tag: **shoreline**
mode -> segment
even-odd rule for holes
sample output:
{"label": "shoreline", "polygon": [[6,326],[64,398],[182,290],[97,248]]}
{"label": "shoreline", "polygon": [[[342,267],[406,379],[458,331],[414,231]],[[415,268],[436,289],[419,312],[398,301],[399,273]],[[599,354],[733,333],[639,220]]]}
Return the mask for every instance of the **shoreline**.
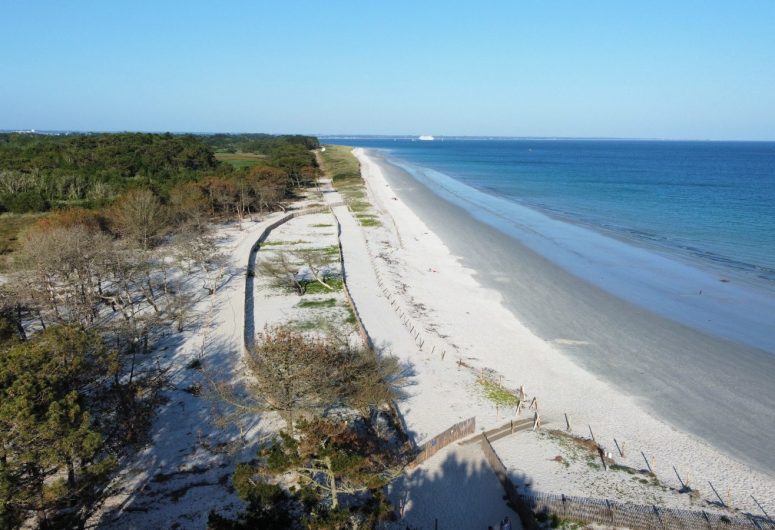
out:
{"label": "shoreline", "polygon": [[561,214],[488,193],[438,171],[386,156],[385,162],[403,171],[447,202],[462,208],[468,215],[498,230],[532,251],[586,282],[648,311],[706,334],[766,352],[775,364],[775,292],[772,285],[753,283],[753,279],[736,271],[712,267],[683,255],[670,253],[667,249],[627,238],[622,234],[584,224]]}
{"label": "shoreline", "polygon": [[[581,318],[568,333],[546,339],[542,330],[534,331],[537,317],[556,326],[591,310],[601,317],[598,301],[615,315],[633,315],[634,307],[581,282],[493,229],[474,219],[457,206],[449,204],[402,171],[359,149],[357,153],[373,204],[381,211],[385,228],[397,231],[406,244],[399,250],[411,265],[403,271],[410,297],[426,307],[425,321],[460,347],[456,355],[483,366],[494,367],[506,377],[507,384],[524,384],[542,398],[542,416],[558,425],[564,412],[572,413],[576,430],[589,424],[607,445],[615,437],[658,457],[655,471],[669,481],[672,464],[689,471],[691,476],[729,485],[739,492],[749,491],[766,499],[775,497],[772,467],[765,473],[751,468],[744,451],[722,448],[731,457],[671,425],[680,424],[681,414],[664,414],[676,397],[669,394],[667,383],[649,393],[625,391],[637,381],[613,381],[602,376],[580,351],[590,347],[574,333],[588,322]],[[642,337],[634,342],[628,335],[639,330],[627,328],[607,337],[613,317],[608,314],[603,326],[596,326],[597,349],[604,352],[618,341],[628,342],[637,353],[651,344]],[[546,308],[531,319],[523,315],[531,308],[523,302],[527,298],[544,305],[548,298],[558,298],[569,289],[576,295],[562,315],[555,303],[551,311]],[[732,423],[733,406],[719,407],[700,418],[699,425],[710,415],[711,427],[725,421],[733,443],[747,436]],[[668,334],[686,344],[708,345],[682,327],[673,325]],[[461,283],[470,314],[461,314],[460,300],[446,291],[459,287],[455,282]],[[636,323],[646,335],[657,322],[643,310]],[[446,269],[438,275],[428,275],[422,261],[441,261]],[[766,458],[771,442],[766,436],[752,439]],[[737,400],[750,405],[756,394],[750,392]],[[505,262],[516,259],[517,268],[498,268]],[[720,446],[718,439],[703,433],[698,436]],[[640,368],[649,369],[650,359],[640,359]],[[519,296],[509,296],[517,285],[522,287]],[[767,418],[756,414],[760,425],[767,425]],[[429,277],[441,276],[441,283],[428,281]],[[682,429],[696,434],[697,425],[687,428]],[[754,458],[760,469],[765,458]],[[652,378],[657,380],[665,374],[656,374]]]}

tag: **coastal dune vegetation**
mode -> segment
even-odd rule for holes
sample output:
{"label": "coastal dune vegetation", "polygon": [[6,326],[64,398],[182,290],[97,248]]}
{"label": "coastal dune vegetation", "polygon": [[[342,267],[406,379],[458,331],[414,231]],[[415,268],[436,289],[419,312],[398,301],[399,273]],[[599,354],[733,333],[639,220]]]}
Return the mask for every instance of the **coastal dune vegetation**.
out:
{"label": "coastal dune vegetation", "polygon": [[[168,384],[170,367],[159,363],[153,354],[157,346],[193,326],[192,307],[215,294],[227,276],[214,222],[239,226],[248,219],[286,208],[300,187],[313,182],[319,171],[311,149],[319,145],[313,137],[254,135],[218,135],[126,134],[60,135],[0,134],[0,225],[2,229],[3,274],[0,280],[0,527],[80,528],[110,493],[110,481],[126,457],[148,442],[148,431]],[[217,160],[216,153],[231,150],[254,154],[257,164],[242,168]]]}

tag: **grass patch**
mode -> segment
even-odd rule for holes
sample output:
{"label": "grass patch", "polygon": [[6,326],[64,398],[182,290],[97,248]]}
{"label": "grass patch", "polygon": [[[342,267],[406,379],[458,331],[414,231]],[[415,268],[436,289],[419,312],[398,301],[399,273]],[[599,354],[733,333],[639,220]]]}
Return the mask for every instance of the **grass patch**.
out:
{"label": "grass patch", "polygon": [[[19,237],[24,230],[36,221],[47,214],[41,213],[28,213],[22,214],[4,213],[0,215],[0,256],[4,256],[11,253],[19,248]],[[2,269],[5,261],[0,262],[0,269]]]}
{"label": "grass patch", "polygon": [[[305,287],[305,295],[314,294],[328,294],[333,292],[315,280],[305,280],[301,282]],[[332,278],[326,278],[325,281],[334,291],[341,291],[343,287],[343,279],[334,277]]]}
{"label": "grass patch", "polygon": [[284,241],[278,240],[276,241],[266,241],[260,244],[260,246],[283,246],[287,245],[306,244],[310,242],[304,240],[288,241]]}
{"label": "grass patch", "polygon": [[356,201],[351,201],[348,205],[351,211],[355,213],[362,213],[368,211],[371,207],[370,203],[358,200],[354,200]]}
{"label": "grass patch", "polygon": [[290,322],[291,326],[301,331],[309,331],[322,330],[326,328],[326,320],[319,318],[313,318],[315,319],[299,320],[295,320]]}
{"label": "grass patch", "polygon": [[516,407],[519,403],[519,398],[513,393],[494,382],[484,378],[480,378],[477,382],[481,385],[486,398],[500,406],[512,406]]}
{"label": "grass patch", "polygon": [[570,530],[582,529],[587,527],[586,523],[582,521],[570,518],[562,518],[557,514],[554,513],[550,514],[545,511],[534,514],[537,521],[552,529],[556,528]]}
{"label": "grass patch", "polygon": [[321,165],[325,175],[331,179],[333,187],[349,202],[361,202],[365,199],[364,182],[361,176],[359,162],[352,153],[352,148],[347,146],[331,145],[325,145],[325,151],[320,152]]}
{"label": "grass patch", "polygon": [[328,227],[332,227],[333,225],[334,224],[318,223],[320,224],[315,224],[311,225],[311,227],[318,228]]}
{"label": "grass patch", "polygon": [[346,323],[354,326],[358,323],[357,322],[356,316],[352,308],[349,304],[345,302],[344,306],[346,310],[347,314],[347,316],[345,320]]}
{"label": "grass patch", "polygon": [[332,245],[330,246],[321,248],[316,250],[327,256],[330,257],[339,257],[339,245]]}
{"label": "grass patch", "polygon": [[358,161],[352,153],[352,148],[347,146],[335,145],[325,145],[325,151],[320,152],[324,172],[332,181],[335,187],[342,185],[348,186],[357,185],[363,186],[363,182],[360,172],[360,165]]}
{"label": "grass patch", "polygon": [[639,471],[631,467],[624,465],[617,464],[613,464],[609,466],[609,470],[610,469],[614,471],[621,471],[629,474],[632,475],[639,473]]}
{"label": "grass patch", "polygon": [[328,308],[336,306],[336,299],[332,298],[326,298],[328,299],[314,300],[303,300],[298,303],[296,307],[305,308]]}
{"label": "grass patch", "polygon": [[238,169],[255,166],[262,162],[265,157],[264,156],[251,153],[216,153],[215,158],[220,161],[225,162],[231,165],[236,169]]}
{"label": "grass patch", "polygon": [[360,224],[364,227],[375,227],[382,226],[382,223],[378,219],[373,216],[356,216]]}

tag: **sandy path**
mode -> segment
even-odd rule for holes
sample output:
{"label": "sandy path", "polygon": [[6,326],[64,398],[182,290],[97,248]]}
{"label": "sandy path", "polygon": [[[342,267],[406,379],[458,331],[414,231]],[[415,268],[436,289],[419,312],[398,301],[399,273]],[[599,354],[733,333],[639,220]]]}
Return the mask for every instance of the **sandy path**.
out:
{"label": "sandy path", "polygon": [[180,528],[204,528],[210,510],[242,506],[241,501],[224,487],[229,481],[236,462],[248,460],[253,456],[261,433],[272,429],[271,421],[257,421],[244,425],[246,438],[242,439],[236,427],[218,428],[212,424],[218,409],[213,402],[185,391],[193,385],[202,383],[200,372],[186,367],[192,360],[200,358],[203,366],[214,376],[235,380],[239,379],[243,336],[246,270],[250,253],[255,241],[267,226],[282,215],[274,214],[259,222],[244,221],[241,231],[234,225],[220,227],[217,232],[226,261],[222,284],[213,297],[204,297],[191,312],[193,320],[182,334],[174,334],[160,346],[158,357],[161,366],[171,366],[171,389],[164,393],[168,401],[158,412],[151,429],[150,443],[122,466],[122,470],[114,482],[120,486],[119,492],[108,499],[94,520],[100,528],[167,528],[174,520]]}

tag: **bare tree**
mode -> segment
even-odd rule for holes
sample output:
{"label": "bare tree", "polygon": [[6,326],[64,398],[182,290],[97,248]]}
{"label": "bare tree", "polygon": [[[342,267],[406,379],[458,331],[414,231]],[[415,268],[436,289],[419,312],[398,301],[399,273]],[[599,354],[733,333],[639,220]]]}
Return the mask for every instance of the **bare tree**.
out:
{"label": "bare tree", "polygon": [[306,284],[299,275],[299,266],[291,258],[291,254],[287,252],[279,251],[272,256],[263,258],[256,266],[256,271],[260,274],[268,277],[276,287],[286,288],[289,286],[300,296],[304,294],[306,290]]}
{"label": "bare tree", "polygon": [[303,249],[295,252],[294,255],[305,267],[309,277],[331,292],[334,288],[325,281],[333,275],[331,266],[334,260],[327,252],[327,249]]}
{"label": "bare tree", "polygon": [[97,305],[102,287],[102,263],[113,245],[110,237],[81,225],[66,226],[46,226],[28,231],[22,239],[22,244],[15,261],[16,274],[14,279],[20,298],[43,310],[51,321],[63,323],[78,322],[84,325],[92,323],[97,315]]}
{"label": "bare tree", "polygon": [[337,273],[332,269],[332,265],[335,260],[327,254],[326,249],[303,249],[295,251],[277,251],[270,257],[265,258],[257,264],[256,269],[258,273],[268,277],[278,287],[290,287],[300,296],[306,293],[308,283],[312,281],[316,282],[331,292],[335,288],[327,281]]}
{"label": "bare tree", "polygon": [[145,250],[149,249],[157,244],[161,235],[167,226],[168,220],[168,212],[153,192],[146,189],[137,189],[129,192],[120,200],[113,212],[113,219],[122,237],[133,241],[141,246]]}

